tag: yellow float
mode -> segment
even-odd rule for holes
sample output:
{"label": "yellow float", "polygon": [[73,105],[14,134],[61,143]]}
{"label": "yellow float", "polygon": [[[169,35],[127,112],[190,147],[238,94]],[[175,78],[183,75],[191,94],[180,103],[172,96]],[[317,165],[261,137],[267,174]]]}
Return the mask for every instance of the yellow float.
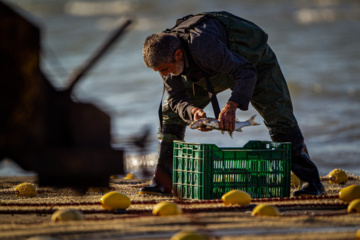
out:
{"label": "yellow float", "polygon": [[178,215],[182,214],[182,210],[179,208],[177,204],[169,202],[160,202],[154,206],[152,213],[154,215],[163,216]]}
{"label": "yellow float", "polygon": [[118,179],[121,178],[117,175],[112,175],[111,174],[110,179]]}
{"label": "yellow float", "polygon": [[222,200],[224,205],[249,205],[251,201],[251,196],[247,192],[240,190],[231,190],[222,196],[221,200]]}
{"label": "yellow float", "polygon": [[131,204],[131,201],[129,197],[119,192],[113,191],[102,196],[100,200],[101,206],[105,209],[109,210],[118,209],[124,209],[128,208]]}
{"label": "yellow float", "polygon": [[51,220],[55,222],[60,221],[77,221],[84,220],[84,215],[79,210],[71,209],[66,209],[64,210],[59,210],[53,213]]}
{"label": "yellow float", "polygon": [[20,184],[14,187],[14,189],[16,192],[16,196],[27,197],[35,197],[37,195],[37,191],[34,185],[30,183],[25,182],[25,183]]}
{"label": "yellow float", "polygon": [[124,178],[125,179],[137,179],[136,175],[132,173],[128,173]]}
{"label": "yellow float", "polygon": [[251,214],[251,216],[266,216],[273,217],[280,216],[280,213],[277,207],[271,205],[263,204],[258,204],[253,210]]}
{"label": "yellow float", "polygon": [[354,212],[355,213],[360,213],[360,199],[356,199],[352,201],[351,202],[348,206],[347,211],[350,213]]}
{"label": "yellow float", "polygon": [[300,185],[300,180],[292,171],[291,174],[291,187],[296,188],[298,188]]}
{"label": "yellow float", "polygon": [[328,174],[329,180],[330,178],[329,182],[335,184],[346,184],[348,180],[348,177],[345,171],[341,169],[334,169]]}
{"label": "yellow float", "polygon": [[339,197],[342,201],[347,202],[351,202],[353,200],[360,198],[360,185],[351,185],[349,186],[344,188],[340,190],[339,195]]}

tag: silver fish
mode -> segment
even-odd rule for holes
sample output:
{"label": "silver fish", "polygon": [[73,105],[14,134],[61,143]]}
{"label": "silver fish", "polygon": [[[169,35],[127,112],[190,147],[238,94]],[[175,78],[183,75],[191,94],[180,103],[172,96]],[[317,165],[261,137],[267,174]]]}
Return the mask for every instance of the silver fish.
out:
{"label": "silver fish", "polygon": [[[214,118],[202,118],[197,121],[193,122],[190,126],[191,129],[196,129],[200,127],[205,126],[210,129],[214,129],[219,130],[223,133],[224,133],[224,130],[220,129],[218,120]],[[242,132],[242,128],[248,126],[252,126],[261,125],[254,121],[256,115],[254,115],[247,120],[243,122],[239,121],[240,120],[236,119],[235,124],[235,129],[234,131]],[[232,136],[232,132],[228,131],[230,136],[231,138]]]}
{"label": "silver fish", "polygon": [[190,126],[191,129],[196,129],[200,127],[206,126],[205,123],[205,121],[209,120],[207,119],[212,119],[217,120],[214,118],[202,118],[198,120],[191,123]]}

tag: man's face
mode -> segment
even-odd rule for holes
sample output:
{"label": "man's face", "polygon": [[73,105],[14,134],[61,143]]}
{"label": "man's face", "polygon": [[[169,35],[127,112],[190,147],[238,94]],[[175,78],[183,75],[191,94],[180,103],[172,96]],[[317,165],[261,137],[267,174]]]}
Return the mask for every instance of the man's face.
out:
{"label": "man's face", "polygon": [[176,76],[180,75],[183,71],[184,67],[184,62],[182,61],[176,61],[176,62],[164,64],[160,64],[159,66],[154,68],[154,71],[158,71],[159,73],[165,77],[166,77],[170,74]]}
{"label": "man's face", "polygon": [[183,72],[184,68],[184,58],[183,53],[181,49],[179,49],[175,51],[174,56],[175,62],[161,64],[153,69],[154,71],[158,71],[159,73],[165,77],[166,77],[170,74],[176,76],[178,76]]}

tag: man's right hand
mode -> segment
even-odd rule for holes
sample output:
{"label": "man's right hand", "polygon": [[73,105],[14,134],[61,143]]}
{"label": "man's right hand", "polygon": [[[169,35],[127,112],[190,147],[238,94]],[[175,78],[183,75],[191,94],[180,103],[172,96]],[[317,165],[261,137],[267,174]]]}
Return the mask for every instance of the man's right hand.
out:
{"label": "man's right hand", "polygon": [[206,118],[206,114],[205,111],[204,113],[202,109],[198,108],[193,108],[191,111],[191,112],[194,117],[194,121],[196,121],[202,118]]}
{"label": "man's right hand", "polygon": [[[205,112],[203,112],[203,110],[199,108],[193,108],[191,112],[194,117],[194,121],[196,121],[200,119],[205,118],[207,117]],[[204,126],[197,128],[197,129],[204,132],[211,131],[212,129],[213,128],[209,128],[205,126]]]}

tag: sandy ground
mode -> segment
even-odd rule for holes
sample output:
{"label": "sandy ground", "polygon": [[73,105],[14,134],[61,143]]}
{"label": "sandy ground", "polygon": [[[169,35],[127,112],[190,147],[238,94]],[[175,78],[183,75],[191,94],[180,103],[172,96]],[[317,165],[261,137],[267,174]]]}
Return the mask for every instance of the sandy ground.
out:
{"label": "sandy ground", "polygon": [[[148,184],[146,181],[117,179],[110,179],[110,189],[91,189],[84,194],[80,194],[70,189],[62,189],[42,188],[37,186],[35,177],[2,177],[0,181],[0,239],[32,239],[46,236],[52,239],[168,239],[181,230],[192,230],[202,232],[212,239],[260,239],[264,240],[271,239],[308,239],[339,239],[343,240],[356,238],[356,233],[360,228],[360,214],[347,213],[346,204],[336,197],[322,199],[278,200],[266,202],[278,206],[281,213],[281,217],[255,217],[251,216],[252,207],[264,200],[254,198],[250,207],[244,208],[234,206],[224,207],[222,203],[202,203],[197,200],[185,200],[186,204],[178,203],[184,211],[183,215],[163,217],[151,215],[151,211],[155,203],[165,200],[170,201],[176,201],[174,197],[160,197],[145,195],[138,195],[139,188]],[[99,204],[99,200],[107,191],[118,191],[129,196],[132,201],[139,204],[132,204],[128,209],[128,213],[116,213],[104,210]],[[85,221],[73,221],[51,222],[51,215],[56,209],[79,209],[85,214]],[[36,185],[39,194],[35,197],[17,197],[13,187],[22,182],[30,182]],[[351,180],[345,185],[331,184],[323,178],[323,182],[329,195],[337,195],[342,188],[354,184],[360,184],[360,177],[353,175]],[[154,202],[140,205],[141,201],[150,201]]]}

